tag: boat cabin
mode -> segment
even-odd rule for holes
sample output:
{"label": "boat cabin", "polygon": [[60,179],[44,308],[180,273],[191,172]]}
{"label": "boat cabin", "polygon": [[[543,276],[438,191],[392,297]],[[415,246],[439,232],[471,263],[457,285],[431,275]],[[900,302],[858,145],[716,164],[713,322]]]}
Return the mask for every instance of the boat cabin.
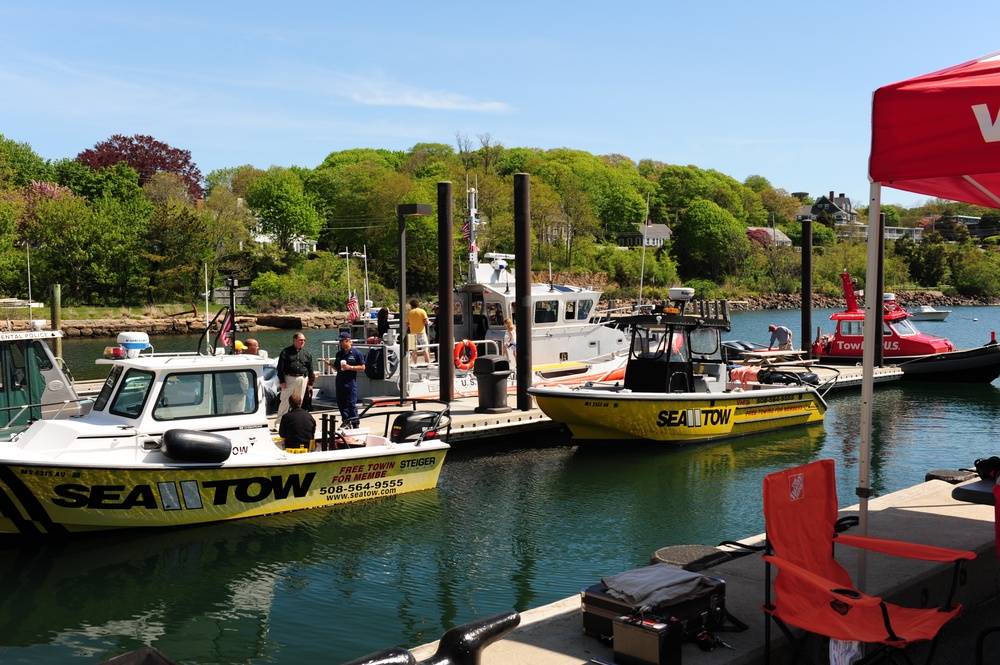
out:
{"label": "boat cabin", "polygon": [[83,414],[89,410],[90,401],[80,399],[73,386],[72,377],[60,358],[55,357],[47,342],[63,335],[61,331],[0,332],[0,427],[25,425],[40,418],[63,418]]}
{"label": "boat cabin", "polygon": [[624,389],[645,393],[708,392],[724,389],[726,381],[726,365],[722,355],[721,332],[731,330],[727,300],[704,301],[674,303],[682,306],[656,310],[652,315],[641,315],[624,319],[632,331],[632,343],[624,380]]}

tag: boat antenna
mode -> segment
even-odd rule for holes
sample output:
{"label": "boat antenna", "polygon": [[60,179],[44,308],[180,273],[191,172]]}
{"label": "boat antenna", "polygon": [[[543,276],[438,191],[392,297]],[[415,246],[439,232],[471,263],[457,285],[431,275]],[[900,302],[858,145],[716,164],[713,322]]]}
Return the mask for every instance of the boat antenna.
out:
{"label": "boat antenna", "polygon": [[25,244],[26,251],[27,271],[28,306],[29,330],[34,328],[33,318],[32,301],[31,269],[30,266],[30,239],[26,239]]}
{"label": "boat antenna", "polygon": [[476,187],[470,187],[468,173],[466,177],[468,214],[466,225],[468,235],[467,238],[469,243],[468,254],[469,267],[468,278],[468,283],[473,284],[478,283],[477,275],[478,257],[478,249],[476,243],[476,228],[478,225],[477,217],[478,213],[477,202],[478,176],[476,176]]}
{"label": "boat antenna", "polygon": [[554,287],[553,279],[552,274],[552,269],[551,260],[548,265],[549,275],[550,288],[550,292],[555,290]]}
{"label": "boat antenna", "polygon": [[206,261],[204,264],[205,296],[205,321],[206,329],[210,326],[209,298],[212,290],[209,288],[208,273],[208,265]]}
{"label": "boat antenna", "polygon": [[345,247],[345,251],[344,254],[346,262],[346,268],[347,286],[348,296],[349,298],[351,293],[350,274],[350,269],[351,257],[349,247]]}
{"label": "boat antenna", "polygon": [[368,303],[370,299],[369,290],[368,274],[367,253],[367,246],[363,244],[364,272],[365,276],[364,281],[364,297],[365,303]]}
{"label": "boat antenna", "polygon": [[643,221],[642,246],[642,251],[640,275],[639,294],[638,292],[637,309],[641,306],[642,302],[643,284],[646,246],[646,235],[649,224],[649,205],[650,195],[647,191],[647,197],[645,213]]}

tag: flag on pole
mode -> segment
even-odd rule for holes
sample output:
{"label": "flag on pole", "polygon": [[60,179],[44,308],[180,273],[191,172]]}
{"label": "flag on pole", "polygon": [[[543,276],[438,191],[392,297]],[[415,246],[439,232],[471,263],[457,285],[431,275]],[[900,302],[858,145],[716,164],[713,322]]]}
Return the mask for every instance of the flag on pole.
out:
{"label": "flag on pole", "polygon": [[223,346],[227,348],[231,346],[233,335],[233,314],[231,309],[227,308],[227,311],[222,322],[219,335],[219,339]]}
{"label": "flag on pole", "polygon": [[356,293],[355,291],[349,299],[347,307],[348,315],[348,322],[353,323],[360,315]]}
{"label": "flag on pole", "polygon": [[463,239],[468,241],[471,237],[471,234],[469,222],[465,221],[462,228]]}

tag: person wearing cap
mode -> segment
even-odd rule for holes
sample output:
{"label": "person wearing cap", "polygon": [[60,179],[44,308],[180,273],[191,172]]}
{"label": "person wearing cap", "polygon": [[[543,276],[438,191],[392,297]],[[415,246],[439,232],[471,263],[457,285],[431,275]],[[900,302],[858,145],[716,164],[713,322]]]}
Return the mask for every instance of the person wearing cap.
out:
{"label": "person wearing cap", "polygon": [[234,350],[235,354],[243,354],[246,352],[248,347],[242,342],[237,339],[234,343]]}
{"label": "person wearing cap", "polygon": [[366,370],[365,359],[361,352],[353,348],[353,342],[349,333],[341,332],[339,340],[339,349],[332,362],[326,358],[325,363],[336,371],[335,383],[337,403],[344,427],[358,427],[359,423],[357,407],[357,372]]}
{"label": "person wearing cap", "polygon": [[298,332],[293,335],[292,345],[283,349],[280,353],[277,362],[276,369],[281,389],[280,402],[276,417],[275,427],[279,429],[282,418],[289,408],[288,398],[293,393],[298,394],[300,399],[304,400],[307,388],[312,385],[314,379],[313,358],[311,354],[305,347],[305,337],[303,333]]}
{"label": "person wearing cap", "polygon": [[778,326],[771,324],[767,327],[771,334],[768,350],[772,350],[776,343],[778,350],[792,350],[792,331],[788,328],[784,326]]}

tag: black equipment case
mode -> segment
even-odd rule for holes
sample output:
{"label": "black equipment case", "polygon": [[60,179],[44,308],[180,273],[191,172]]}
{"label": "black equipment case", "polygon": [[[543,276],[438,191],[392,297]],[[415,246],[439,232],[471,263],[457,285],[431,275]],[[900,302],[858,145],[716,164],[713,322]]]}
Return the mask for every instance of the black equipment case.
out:
{"label": "black equipment case", "polygon": [[[726,622],[725,595],[726,581],[709,577],[715,588],[700,596],[674,604],[669,604],[651,608],[646,612],[658,617],[667,618],[673,617],[685,623],[684,632],[685,636],[692,636],[703,630],[710,630],[721,626]],[[614,635],[614,620],[620,616],[640,616],[640,608],[633,606],[626,601],[615,598],[607,593],[607,588],[602,582],[581,590],[581,609],[583,629],[586,634],[605,640],[612,639]]]}
{"label": "black equipment case", "polygon": [[613,634],[614,661],[619,665],[682,665],[682,645],[684,626],[682,621],[674,617],[662,618],[648,614],[643,617],[635,616],[618,616],[613,621]]}

